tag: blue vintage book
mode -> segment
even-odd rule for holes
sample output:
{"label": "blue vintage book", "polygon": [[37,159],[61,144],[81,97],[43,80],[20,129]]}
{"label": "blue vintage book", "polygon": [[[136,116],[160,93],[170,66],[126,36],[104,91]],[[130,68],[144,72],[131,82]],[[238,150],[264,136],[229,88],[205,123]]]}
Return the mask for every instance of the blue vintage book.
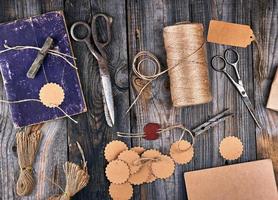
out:
{"label": "blue vintage book", "polygon": [[[15,127],[21,127],[59,118],[64,117],[66,113],[71,116],[81,113],[86,111],[86,107],[77,70],[72,67],[64,60],[56,56],[47,54],[39,71],[34,79],[29,79],[26,74],[37,55],[38,51],[33,49],[24,49],[22,50],[12,50],[0,54],[0,68],[3,79],[7,100],[12,101],[16,101],[26,99],[39,99],[39,93],[41,88],[48,82],[58,84],[63,88],[65,96],[61,105],[59,106],[65,113],[63,113],[60,109],[47,107],[39,102],[23,102],[15,104],[10,104],[10,110]],[[4,44],[12,47],[17,46],[29,46],[42,47],[48,35],[53,38],[53,49],[65,54],[73,55],[64,16],[62,11],[56,11],[25,19],[20,19],[12,22],[0,24],[0,51],[5,50]],[[74,60],[70,58],[67,59],[75,66]]]}

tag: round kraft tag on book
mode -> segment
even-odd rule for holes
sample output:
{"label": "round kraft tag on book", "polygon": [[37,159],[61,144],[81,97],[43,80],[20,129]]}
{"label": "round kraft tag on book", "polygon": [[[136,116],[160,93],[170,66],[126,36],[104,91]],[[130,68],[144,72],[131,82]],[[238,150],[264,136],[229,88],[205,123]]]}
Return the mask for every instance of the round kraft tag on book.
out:
{"label": "round kraft tag on book", "polygon": [[64,95],[65,96],[63,88],[59,85],[55,83],[47,83],[41,88],[39,94],[39,98],[43,105],[44,105],[47,107],[53,108],[57,107],[61,105],[64,99]]}

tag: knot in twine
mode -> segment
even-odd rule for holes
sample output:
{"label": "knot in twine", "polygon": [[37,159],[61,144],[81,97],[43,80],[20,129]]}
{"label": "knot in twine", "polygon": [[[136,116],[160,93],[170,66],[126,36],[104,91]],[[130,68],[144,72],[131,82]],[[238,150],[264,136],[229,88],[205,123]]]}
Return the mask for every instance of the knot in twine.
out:
{"label": "knot in twine", "polygon": [[[66,185],[65,190],[61,189],[61,188],[58,184],[58,186],[63,192],[63,194],[51,196],[48,200],[68,200],[85,187],[89,182],[89,176],[87,168],[87,163],[85,159],[84,153],[79,143],[77,141],[77,145],[81,154],[83,162],[83,166],[81,167],[78,165],[74,163],[70,162],[66,162],[63,167],[65,175],[66,175]],[[56,185],[56,184],[52,182],[52,183]]]}
{"label": "knot in twine", "polygon": [[35,159],[36,154],[41,138],[41,133],[40,129],[42,125],[36,125],[34,126],[25,128],[25,130],[23,131],[19,131],[16,135],[18,161],[20,168],[20,174],[17,183],[16,187],[16,191],[19,196],[24,196],[28,195],[32,192],[34,188],[36,183],[33,172],[33,163]]}
{"label": "knot in twine", "polygon": [[[137,101],[145,89],[149,84],[160,76],[167,72],[170,69],[165,70],[161,72],[161,65],[158,59],[155,55],[148,51],[139,51],[135,56],[133,60],[132,67],[133,73],[139,78],[147,82],[140,90],[137,96],[130,106],[126,112],[127,114]],[[142,65],[144,61],[148,61],[154,64],[154,73],[150,75],[145,75],[142,71]]]}
{"label": "knot in twine", "polygon": [[[55,56],[62,59],[73,68],[77,71],[77,67],[72,64],[69,60],[70,59],[75,60],[76,58],[70,55],[68,55],[57,50],[52,50],[50,49],[47,53],[52,56]],[[11,51],[19,51],[31,49],[32,50],[40,51],[41,49],[42,48],[31,46],[14,46],[12,47],[6,44],[3,45],[5,49],[0,51],[0,54]],[[12,101],[4,100],[0,99],[0,103],[15,104],[29,102],[38,102],[44,104],[41,100],[42,99],[28,99],[16,100]],[[75,123],[79,123],[75,120],[60,107],[57,105],[52,104],[51,107],[52,108],[56,108],[61,111],[64,115]],[[45,71],[43,70],[46,81],[48,82],[48,80]]]}

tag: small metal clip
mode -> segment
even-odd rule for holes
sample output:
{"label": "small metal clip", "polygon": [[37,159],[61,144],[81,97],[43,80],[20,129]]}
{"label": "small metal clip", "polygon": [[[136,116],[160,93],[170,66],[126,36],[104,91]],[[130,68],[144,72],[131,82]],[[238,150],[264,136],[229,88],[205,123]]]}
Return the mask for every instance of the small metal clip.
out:
{"label": "small metal clip", "polygon": [[52,46],[53,42],[53,39],[51,37],[47,37],[47,38],[43,46],[39,52],[38,53],[36,58],[29,69],[27,73],[27,77],[33,79],[34,79],[36,75],[39,70],[42,63],[49,50]]}

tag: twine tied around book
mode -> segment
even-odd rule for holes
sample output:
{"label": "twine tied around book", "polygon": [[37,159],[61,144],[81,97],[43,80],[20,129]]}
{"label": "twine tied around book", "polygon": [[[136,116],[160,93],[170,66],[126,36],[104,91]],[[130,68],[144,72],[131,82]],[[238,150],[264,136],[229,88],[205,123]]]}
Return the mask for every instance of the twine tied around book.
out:
{"label": "twine tied around book", "polygon": [[63,194],[51,196],[48,200],[68,200],[85,187],[89,182],[89,176],[87,167],[87,163],[85,159],[84,153],[79,143],[77,141],[77,146],[81,154],[82,158],[82,162],[83,166],[80,166],[74,163],[70,162],[66,162],[63,167],[66,177],[66,186],[64,191],[60,186],[55,183],[51,182],[52,183],[58,186],[63,192]]}
{"label": "twine tied around book", "polygon": [[33,165],[41,138],[41,130],[42,124],[38,124],[30,127],[26,127],[22,130],[18,132],[17,131],[16,138],[17,148],[18,162],[20,169],[20,173],[16,186],[16,191],[19,196],[24,196],[28,195],[32,192],[34,188],[36,183],[33,172]]}
{"label": "twine tied around book", "polygon": [[[52,49],[48,50],[48,54],[50,54],[50,55],[58,57],[62,59],[66,62],[72,67],[77,70],[77,67],[72,64],[67,58],[73,59],[77,59],[75,57],[71,56],[56,50],[50,50]],[[33,46],[14,46],[12,47],[6,44],[2,45],[7,49],[0,51],[0,54],[13,50],[20,50],[31,49],[39,51],[41,50],[41,48]]]}
{"label": "twine tied around book", "polygon": [[[11,101],[5,100],[0,100],[0,103],[15,104],[27,102],[39,102],[46,106],[50,108],[56,108],[61,111],[64,115],[75,123],[79,123],[75,120],[63,110],[60,106],[64,99],[64,91],[62,87],[57,84],[53,83],[46,83],[41,89],[39,94],[40,98],[38,99],[32,99],[34,98]],[[76,70],[78,69],[68,60],[68,58],[72,59],[76,59],[77,58],[71,56],[64,53],[62,53],[56,50],[52,50],[50,49],[47,53],[53,56],[59,57],[60,58],[67,62],[70,66]],[[29,49],[31,49],[39,51],[41,50],[41,48],[32,46],[18,46],[10,47],[9,45],[5,44],[4,43],[5,50],[0,51],[0,54],[13,50],[18,51]],[[53,97],[52,100],[48,102],[45,102],[41,97],[41,93],[44,92],[44,94],[42,94],[42,96],[46,97],[45,92],[48,92],[46,91],[55,92],[56,95],[57,93],[61,95],[60,99],[62,100],[57,103],[57,99],[54,99],[54,103],[50,102],[53,101]],[[44,70],[43,70],[46,81],[48,82],[46,75]],[[47,88],[46,90],[42,90],[42,89]],[[51,86],[49,87],[43,87],[45,86]],[[50,99],[45,99],[48,100]]]}

